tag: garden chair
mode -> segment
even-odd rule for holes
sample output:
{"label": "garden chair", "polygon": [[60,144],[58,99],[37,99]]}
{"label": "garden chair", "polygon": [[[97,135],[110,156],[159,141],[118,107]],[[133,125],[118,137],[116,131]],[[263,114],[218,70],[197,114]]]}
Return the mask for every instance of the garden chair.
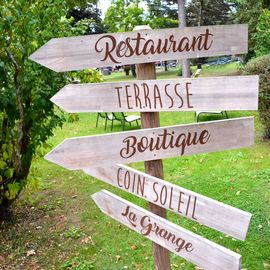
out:
{"label": "garden chair", "polygon": [[206,112],[202,111],[198,111],[196,112],[195,113],[196,118],[198,123],[199,121],[199,116],[202,114],[219,114],[226,115],[224,116],[228,119],[229,118],[227,112],[228,111],[204,111]]}
{"label": "garden chair", "polygon": [[109,114],[105,112],[101,112],[97,114],[96,125],[96,129],[98,125],[99,117],[106,119],[105,120],[105,131],[107,127],[107,122],[108,120],[112,121],[113,119],[113,115],[111,114]]}
{"label": "garden chair", "polygon": [[117,113],[112,113],[113,117],[111,127],[111,131],[113,128],[113,124],[114,120],[120,121],[122,126],[122,130],[124,131],[125,127],[125,123],[129,123],[130,127],[132,122],[136,121],[138,127],[139,125],[138,121],[142,118],[139,116],[135,115],[131,115],[127,116],[122,112],[115,112]]}

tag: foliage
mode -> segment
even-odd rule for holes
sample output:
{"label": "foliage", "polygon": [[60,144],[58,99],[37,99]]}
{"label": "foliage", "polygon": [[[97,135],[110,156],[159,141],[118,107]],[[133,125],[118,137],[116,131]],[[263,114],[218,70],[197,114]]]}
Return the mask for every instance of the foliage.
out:
{"label": "foliage", "polygon": [[266,138],[270,139],[270,54],[250,60],[244,68],[244,72],[247,74],[258,74],[260,79],[259,82],[259,87],[260,85],[259,92],[259,113],[261,120],[265,127],[265,131],[264,132],[265,138]]}
{"label": "foliage", "polygon": [[79,257],[75,257],[71,259],[73,260],[66,261],[62,266],[62,269],[69,270],[90,270],[95,269],[92,262],[90,261],[85,261],[83,260]]}
{"label": "foliage", "polygon": [[0,206],[5,207],[9,206],[17,197],[25,185],[33,157],[36,152],[38,147],[44,143],[52,133],[55,127],[62,124],[64,120],[63,114],[54,111],[53,104],[49,98],[64,86],[68,79],[67,74],[58,74],[28,60],[29,55],[53,37],[58,37],[84,33],[85,29],[84,24],[71,25],[72,19],[66,19],[65,15],[67,8],[66,2],[61,0],[52,1],[48,0],[40,1],[11,0],[2,2],[0,9],[0,112],[0,176]]}
{"label": "foliage", "polygon": [[121,32],[132,31],[135,26],[145,24],[145,18],[143,9],[139,6],[138,1],[134,0],[113,0],[105,15],[104,22],[104,23],[108,30],[108,32]]}
{"label": "foliage", "polygon": [[236,23],[246,23],[248,24],[249,34],[248,53],[245,57],[245,61],[247,61],[253,57],[255,56],[256,39],[252,38],[252,36],[256,34],[257,28],[256,30],[259,16],[260,17],[263,12],[264,7],[269,9],[270,5],[268,0],[234,0],[235,4],[235,12],[233,16]]}
{"label": "foliage", "polygon": [[71,225],[69,229],[69,230],[64,233],[64,237],[69,238],[78,239],[83,236],[85,236],[85,235],[81,230],[80,228],[77,228],[73,225]]}
{"label": "foliage", "polygon": [[227,24],[232,22],[230,17],[231,11],[231,5],[227,1],[221,0],[210,0],[212,1],[206,0],[207,1],[199,0],[192,0],[192,1],[188,3],[186,10],[188,22],[188,26],[209,25]]}
{"label": "foliage", "polygon": [[100,71],[99,70],[91,69],[87,69],[76,72],[72,72],[70,75],[70,77],[73,81],[77,81],[81,83],[88,83],[101,82],[103,81],[103,77]]}
{"label": "foliage", "polygon": [[91,3],[88,3],[87,6],[77,6],[72,9],[68,11],[68,17],[70,17],[74,18],[74,24],[76,24],[81,21],[87,22],[87,28],[85,32],[85,34],[97,34],[106,32],[106,29],[103,23],[101,16],[101,10],[96,7],[97,6]]}
{"label": "foliage", "polygon": [[158,28],[156,29],[169,28],[178,27],[178,22],[177,9],[176,9],[171,6],[175,6],[175,3],[162,0],[147,0],[147,2],[149,10],[148,22],[151,28],[153,29]]}
{"label": "foliage", "polygon": [[252,35],[252,39],[254,42],[254,48],[256,55],[257,56],[261,56],[270,53],[270,10],[268,9],[264,9],[263,8],[262,13],[258,19],[258,22],[256,28],[256,32]]}

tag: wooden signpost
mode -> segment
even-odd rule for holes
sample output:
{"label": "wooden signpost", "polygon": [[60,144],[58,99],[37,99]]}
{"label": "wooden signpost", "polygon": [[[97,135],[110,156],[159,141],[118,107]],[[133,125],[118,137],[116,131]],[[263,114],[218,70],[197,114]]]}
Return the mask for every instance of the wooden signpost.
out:
{"label": "wooden signpost", "polygon": [[213,78],[207,77],[203,78],[187,78],[164,80],[139,80],[127,82],[102,83],[80,84],[70,84],[66,86],[50,99],[50,100],[67,112],[73,113],[78,112],[115,112],[130,111],[134,112],[161,111],[189,111],[230,110],[257,110],[258,106],[258,76],[232,76],[230,77],[217,77]]}
{"label": "wooden signpost", "polygon": [[115,195],[107,191],[103,190],[91,196],[102,212],[135,231],[146,237],[161,246],[182,257],[204,269],[215,270],[240,270],[241,264],[241,257],[240,255],[195,234],[162,218]]}
{"label": "wooden signpost", "polygon": [[231,236],[241,240],[245,240],[251,217],[251,214],[209,198],[158,178],[123,165],[113,165],[111,166],[107,166],[84,169],[84,172],[107,183],[137,196],[150,202],[201,224],[217,230]]}
{"label": "wooden signpost", "polygon": [[148,63],[163,60],[171,60],[183,58],[192,58],[236,54],[247,53],[247,47],[248,29],[247,25],[235,24],[237,25],[229,25],[209,26],[165,29],[155,30],[144,30],[122,33],[92,35],[75,37],[66,37],[51,40],[30,56],[32,60],[55,71],[60,72],[84,69],[94,67],[105,67],[113,65]]}
{"label": "wooden signpost", "polygon": [[150,128],[142,130],[113,133],[111,134],[89,136],[66,139],[59,145],[45,156],[46,159],[71,170],[81,169],[91,167],[116,163],[127,163],[140,161],[155,160],[172,157],[189,155],[251,146],[254,142],[254,121],[253,117],[240,118],[176,126],[155,128]]}
{"label": "wooden signpost", "polygon": [[[53,102],[69,112],[120,112],[125,111],[140,112],[143,130],[67,139],[46,155],[46,159],[71,170],[82,169],[88,174],[148,201],[151,213],[106,191],[98,192],[92,196],[101,211],[153,241],[153,251],[155,270],[170,270],[169,250],[206,270],[239,270],[241,256],[212,242],[186,230],[166,220],[166,208],[184,217],[242,240],[246,237],[251,214],[162,180],[163,176],[162,158],[196,154],[252,146],[254,139],[254,117],[248,117],[202,123],[164,127],[159,127],[159,111],[247,110],[256,110],[258,106],[258,76],[249,76],[164,80],[156,80],[155,61],[247,53],[248,25],[225,25],[155,30],[139,28],[132,32],[52,39],[29,58],[57,72],[126,64],[136,64],[138,80],[130,82],[67,85],[52,98]],[[145,173],[117,163],[127,163],[145,160]]]}

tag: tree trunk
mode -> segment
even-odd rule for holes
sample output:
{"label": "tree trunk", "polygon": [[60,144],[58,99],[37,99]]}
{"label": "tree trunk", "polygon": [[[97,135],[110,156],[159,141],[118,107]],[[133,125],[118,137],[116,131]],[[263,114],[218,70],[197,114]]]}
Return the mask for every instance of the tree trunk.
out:
{"label": "tree trunk", "polygon": [[[178,12],[179,28],[181,29],[185,27],[186,27],[186,22],[185,5],[185,0],[178,0]],[[190,77],[190,64],[188,59],[183,59],[182,62],[182,77]]]}
{"label": "tree trunk", "polygon": [[136,66],[135,65],[131,65],[131,70],[133,77],[137,78],[136,77]]}
{"label": "tree trunk", "polygon": [[[201,26],[202,22],[202,18],[203,4],[203,0],[200,0],[199,15],[198,22],[198,26]],[[197,69],[201,69],[202,62],[202,58],[198,58],[197,61]]]}
{"label": "tree trunk", "polygon": [[168,71],[168,62],[166,61],[164,61],[164,65],[165,71]]}

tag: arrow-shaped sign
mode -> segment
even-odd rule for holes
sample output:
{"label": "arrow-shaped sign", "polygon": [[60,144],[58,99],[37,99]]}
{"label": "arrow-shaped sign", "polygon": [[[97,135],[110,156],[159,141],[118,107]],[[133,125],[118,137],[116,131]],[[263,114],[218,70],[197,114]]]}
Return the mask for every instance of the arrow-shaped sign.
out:
{"label": "arrow-shaped sign", "polygon": [[123,33],[105,34],[83,36],[52,39],[30,56],[30,59],[57,72],[69,71],[95,67],[103,67],[128,64],[145,63],[163,60],[171,60],[183,58],[192,58],[227,55],[247,53],[247,49],[248,29],[247,25],[235,25],[229,25],[209,26],[165,29],[153,30],[143,30]]}
{"label": "arrow-shaped sign", "polygon": [[153,111],[193,111],[226,110],[257,110],[258,104],[258,76],[229,76],[231,77],[200,78],[171,79],[169,80],[138,80],[127,82],[101,83],[81,84],[70,84],[66,86],[50,99],[55,103],[69,113],[82,112],[126,112],[130,111],[134,112]]}
{"label": "arrow-shaped sign", "polygon": [[209,198],[181,187],[139,171],[123,165],[111,165],[113,166],[100,167],[84,169],[84,172],[103,181],[155,204],[172,211],[180,215],[188,218],[194,221],[212,228],[239,239],[244,240],[246,236],[251,217],[251,214]]}
{"label": "arrow-shaped sign", "polygon": [[140,130],[108,134],[73,138],[64,140],[62,143],[45,156],[46,159],[62,166],[72,170],[94,167],[107,164],[126,163],[165,158],[186,155],[191,155],[197,153],[203,153],[252,146],[254,139],[254,122],[253,117],[242,118],[200,123]]}
{"label": "arrow-shaped sign", "polygon": [[241,265],[241,255],[227,249],[191,232],[164,219],[113,194],[107,191],[103,190],[91,196],[102,212],[121,223],[151,240],[152,241],[206,270],[239,270]]}

